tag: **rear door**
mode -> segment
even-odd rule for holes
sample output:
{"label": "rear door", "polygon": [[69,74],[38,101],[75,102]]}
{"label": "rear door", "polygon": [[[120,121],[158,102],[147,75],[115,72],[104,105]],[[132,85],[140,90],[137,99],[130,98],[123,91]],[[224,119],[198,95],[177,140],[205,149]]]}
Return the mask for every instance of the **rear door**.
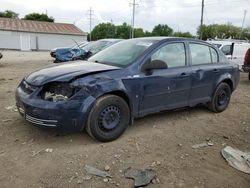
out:
{"label": "rear door", "polygon": [[209,101],[214,89],[214,84],[219,78],[221,74],[221,71],[223,71],[223,66],[219,61],[219,55],[213,47],[200,43],[189,42],[189,46],[191,57],[192,67],[191,65],[192,73],[191,80],[192,84],[190,96],[190,105],[196,105],[196,104],[205,102]]}
{"label": "rear door", "polygon": [[191,78],[190,80],[191,73],[191,69],[188,65],[187,62],[185,46],[187,46],[182,42],[173,42],[171,43],[167,43],[163,45],[158,49],[150,56],[152,60],[157,60],[164,61],[168,65],[168,69],[156,69],[151,71],[151,74],[144,74],[140,77],[143,87],[142,95],[143,95],[140,105],[140,109],[141,115],[168,109],[172,109],[180,107],[187,106],[191,87]]}

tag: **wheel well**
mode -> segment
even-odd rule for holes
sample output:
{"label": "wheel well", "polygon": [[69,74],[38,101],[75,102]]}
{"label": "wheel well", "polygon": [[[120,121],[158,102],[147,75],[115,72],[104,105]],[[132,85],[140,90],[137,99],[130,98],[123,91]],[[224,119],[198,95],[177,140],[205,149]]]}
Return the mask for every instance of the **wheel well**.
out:
{"label": "wheel well", "polygon": [[112,94],[120,97],[126,101],[130,109],[130,102],[128,96],[122,91],[113,91],[108,93],[107,93],[104,95],[108,94]]}
{"label": "wheel well", "polygon": [[132,105],[131,107],[129,98],[125,92],[121,91],[117,90],[119,91],[114,91],[107,93],[105,93],[105,95],[108,94],[110,94],[118,96],[125,100],[128,105],[128,106],[130,110],[130,120],[129,124],[132,125],[134,120],[133,114],[132,111]]}
{"label": "wheel well", "polygon": [[234,90],[233,86],[233,82],[229,79],[224,79],[226,80],[221,81],[229,85],[232,92]]}

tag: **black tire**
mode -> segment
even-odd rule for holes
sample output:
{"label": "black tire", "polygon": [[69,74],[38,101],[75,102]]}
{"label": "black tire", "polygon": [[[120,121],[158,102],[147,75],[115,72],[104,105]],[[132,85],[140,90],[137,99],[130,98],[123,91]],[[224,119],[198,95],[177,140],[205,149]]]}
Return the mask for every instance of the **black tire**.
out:
{"label": "black tire", "polygon": [[248,78],[250,81],[250,73],[249,71]]}
{"label": "black tire", "polygon": [[55,63],[59,63],[62,62],[57,59],[56,59],[52,62]]}
{"label": "black tire", "polygon": [[116,139],[121,136],[128,126],[130,117],[130,111],[127,103],[121,98],[117,96],[113,95],[106,95],[104,96],[99,98],[95,103],[90,112],[87,123],[86,128],[87,133],[93,138],[99,141],[103,142],[107,142],[112,141]]}
{"label": "black tire", "polygon": [[224,83],[220,83],[215,90],[213,95],[212,98],[211,102],[208,103],[208,107],[210,110],[214,112],[219,113],[225,110],[227,107],[230,101],[231,95],[231,91],[232,93],[230,86],[226,83],[222,82]]}

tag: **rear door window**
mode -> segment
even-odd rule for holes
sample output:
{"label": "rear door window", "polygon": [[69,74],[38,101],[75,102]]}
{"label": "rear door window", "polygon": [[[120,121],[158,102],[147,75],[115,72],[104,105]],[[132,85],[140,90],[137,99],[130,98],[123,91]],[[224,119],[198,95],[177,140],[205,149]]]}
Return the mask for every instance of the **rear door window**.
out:
{"label": "rear door window", "polygon": [[212,63],[212,60],[210,52],[210,47],[202,44],[191,43],[189,44],[191,52],[192,64],[195,65],[203,64]]}

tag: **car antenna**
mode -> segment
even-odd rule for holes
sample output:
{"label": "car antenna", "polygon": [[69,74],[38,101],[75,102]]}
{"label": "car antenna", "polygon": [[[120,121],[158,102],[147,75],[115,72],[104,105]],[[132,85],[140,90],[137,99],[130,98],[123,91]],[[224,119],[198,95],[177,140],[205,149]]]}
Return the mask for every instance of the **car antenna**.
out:
{"label": "car antenna", "polygon": [[78,43],[73,39],[71,40],[74,41],[80,50],[80,47]]}

